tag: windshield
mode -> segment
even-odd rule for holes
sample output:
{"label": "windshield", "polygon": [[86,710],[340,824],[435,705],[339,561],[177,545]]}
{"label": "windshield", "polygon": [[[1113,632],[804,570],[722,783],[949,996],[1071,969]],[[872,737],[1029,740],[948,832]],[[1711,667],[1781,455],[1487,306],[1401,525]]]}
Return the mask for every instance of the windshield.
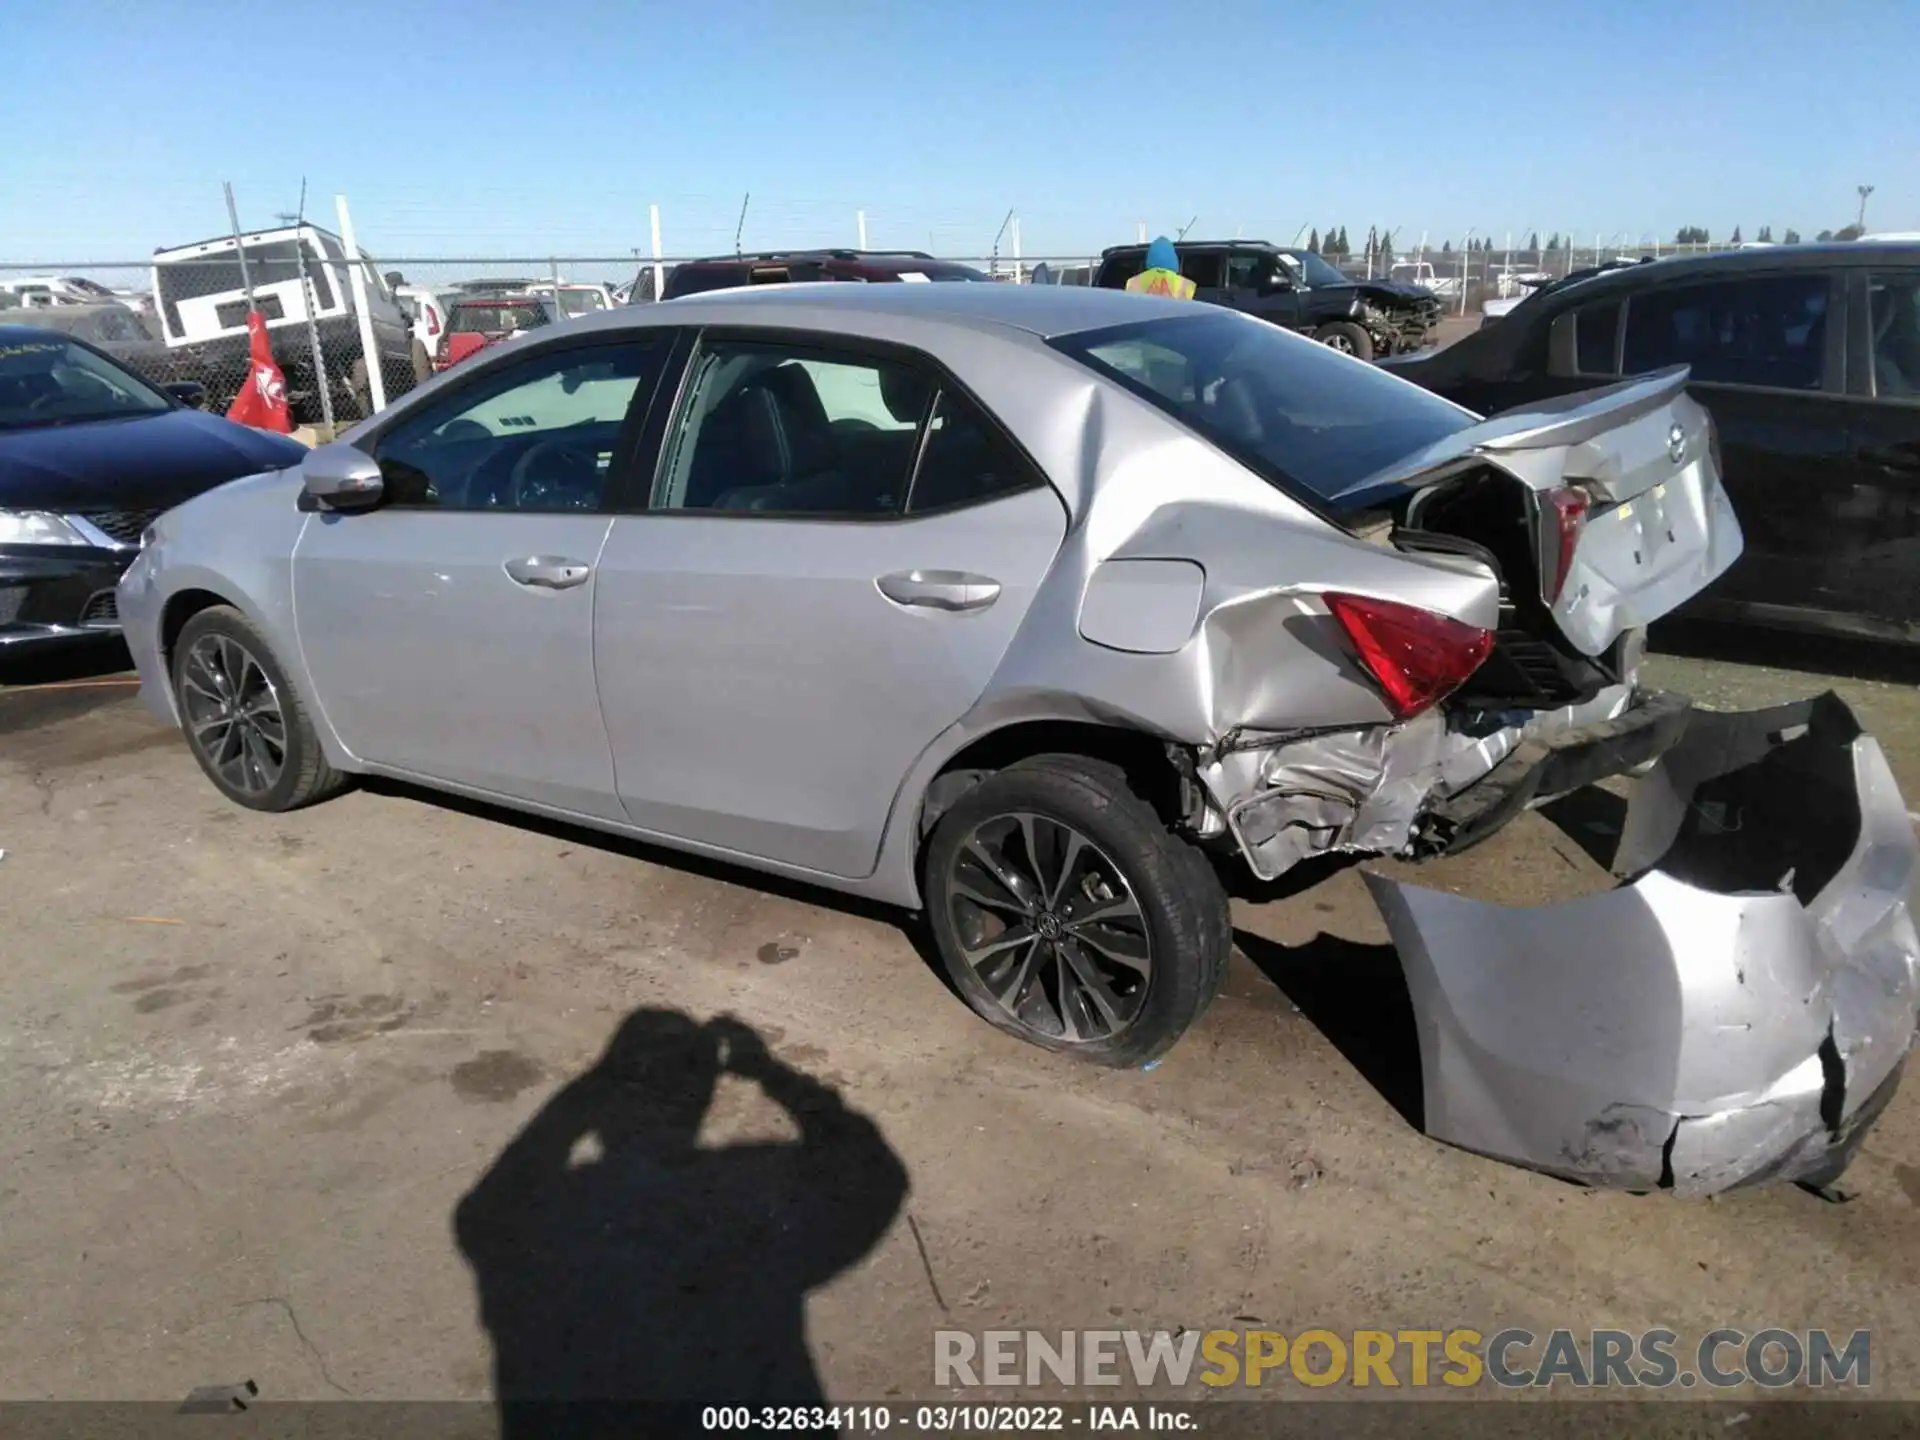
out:
{"label": "windshield", "polygon": [[1343,285],[1351,283],[1345,275],[1318,255],[1310,251],[1287,251],[1282,254],[1293,266],[1303,272],[1306,283],[1309,287],[1319,287]]}
{"label": "windshield", "polygon": [[594,312],[607,308],[605,297],[598,289],[587,287],[563,287],[559,293],[559,303],[563,313],[570,317]]}
{"label": "windshield", "polygon": [[464,303],[456,306],[448,328],[453,333],[477,333],[494,334],[536,328],[547,323],[546,313],[540,305],[532,303],[510,304],[484,304]]}
{"label": "windshield", "polygon": [[16,341],[0,341],[0,430],[29,429],[87,421],[131,418],[168,412],[173,402],[141,379],[81,345],[51,335]]}
{"label": "windshield", "polygon": [[1474,423],[1473,416],[1434,395],[1381,370],[1269,324],[1228,312],[1143,322],[1064,337],[1050,343],[1155,404],[1276,485],[1309,499],[1328,500],[1386,465]]}

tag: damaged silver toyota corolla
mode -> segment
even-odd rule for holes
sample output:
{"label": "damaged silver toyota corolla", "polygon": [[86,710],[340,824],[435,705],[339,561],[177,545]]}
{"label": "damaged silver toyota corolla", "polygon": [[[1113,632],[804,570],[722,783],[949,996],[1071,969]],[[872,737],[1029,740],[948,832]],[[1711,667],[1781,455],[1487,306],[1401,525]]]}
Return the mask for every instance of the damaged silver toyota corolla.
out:
{"label": "damaged silver toyota corolla", "polygon": [[291,470],[237,482],[163,516],[121,584],[118,607],[151,704],[180,724],[211,782],[242,805],[288,810],[363,774],[395,775],[926,911],[952,981],[977,1012],[1029,1041],[1110,1065],[1140,1065],[1168,1049],[1216,995],[1232,944],[1216,855],[1271,879],[1315,855],[1434,857],[1473,845],[1530,806],[1612,776],[1638,775],[1612,891],[1541,909],[1507,909],[1370,876],[1415,999],[1431,1135],[1589,1183],[1701,1193],[1772,1178],[1831,1179],[1889,1097],[1915,1029],[1914,835],[1882,755],[1832,696],[1760,715],[1710,715],[1639,684],[1642,628],[1710,584],[1740,553],[1709,419],[1668,372],[1484,421],[1371,367],[1240,314],[1141,297],[1042,286],[757,287],[589,317],[450,371]]}

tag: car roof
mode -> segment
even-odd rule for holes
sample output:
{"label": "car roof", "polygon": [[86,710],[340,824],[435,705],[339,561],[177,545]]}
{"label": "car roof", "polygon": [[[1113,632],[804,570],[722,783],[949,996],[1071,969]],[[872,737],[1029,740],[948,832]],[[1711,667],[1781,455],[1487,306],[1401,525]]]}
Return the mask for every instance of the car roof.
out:
{"label": "car roof", "polygon": [[1195,303],[1090,287],[1004,284],[850,285],[834,281],[757,286],[699,293],[649,305],[598,312],[569,321],[572,331],[651,324],[706,325],[746,324],[859,334],[875,328],[866,322],[880,322],[887,331],[950,328],[1022,332],[1045,338],[1154,318],[1194,315]]}
{"label": "car roof", "polygon": [[[1242,239],[1228,240],[1170,240],[1177,250],[1216,249],[1280,250],[1284,248],[1267,239]],[[1143,243],[1130,243],[1106,248],[1102,253],[1102,258],[1136,252],[1143,252],[1150,247]]]}
{"label": "car roof", "polygon": [[1646,284],[1682,279],[1814,269],[1853,268],[1920,263],[1920,242],[1893,242],[1845,241],[1774,245],[1763,249],[1723,252],[1707,255],[1675,255],[1641,263],[1610,268],[1552,289],[1555,298],[1577,294],[1585,298],[1629,291]]}

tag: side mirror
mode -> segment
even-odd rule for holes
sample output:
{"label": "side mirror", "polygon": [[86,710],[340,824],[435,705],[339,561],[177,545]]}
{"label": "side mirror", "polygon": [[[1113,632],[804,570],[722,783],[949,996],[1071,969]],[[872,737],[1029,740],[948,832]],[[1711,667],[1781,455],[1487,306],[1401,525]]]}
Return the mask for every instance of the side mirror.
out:
{"label": "side mirror", "polygon": [[204,407],[207,396],[206,386],[196,381],[179,381],[168,383],[163,387],[165,392],[180,403],[190,408],[199,409]]}
{"label": "side mirror", "polygon": [[384,482],[379,466],[371,456],[346,442],[333,442],[313,448],[301,465],[303,483],[301,509],[348,511],[367,509],[378,503],[384,493]]}
{"label": "side mirror", "polygon": [[1258,287],[1261,294],[1271,294],[1289,292],[1294,289],[1293,283],[1289,277],[1283,274],[1273,274],[1262,279]]}

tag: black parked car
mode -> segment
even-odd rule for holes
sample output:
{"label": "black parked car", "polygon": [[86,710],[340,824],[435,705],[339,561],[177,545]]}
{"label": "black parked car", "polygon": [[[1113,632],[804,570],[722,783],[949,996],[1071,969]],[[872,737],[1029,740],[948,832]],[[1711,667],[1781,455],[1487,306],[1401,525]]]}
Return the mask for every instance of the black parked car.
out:
{"label": "black parked car", "polygon": [[[1281,248],[1264,241],[1198,242],[1176,242],[1183,276],[1195,282],[1197,300],[1244,311],[1365,359],[1413,351],[1430,344],[1441,313],[1440,300],[1426,288],[1392,281],[1352,279],[1310,250]],[[1104,250],[1094,284],[1119,290],[1144,269],[1146,245],[1128,245]]]}
{"label": "black parked car", "polygon": [[1390,371],[1483,414],[1678,364],[1691,366],[1691,391],[1710,411],[1718,427],[1725,485],[1746,532],[1745,554],[1690,613],[1920,642],[1920,245],[1857,242],[1669,259],[1598,275],[1530,297],[1503,320],[1429,356],[1388,363]]}
{"label": "black parked car", "polygon": [[191,381],[159,389],[94,348],[58,330],[0,323],[0,666],[30,650],[117,635],[116,585],[152,520],[168,508],[238,476],[295,464],[308,452],[292,439],[242,426],[194,408],[204,391]]}

